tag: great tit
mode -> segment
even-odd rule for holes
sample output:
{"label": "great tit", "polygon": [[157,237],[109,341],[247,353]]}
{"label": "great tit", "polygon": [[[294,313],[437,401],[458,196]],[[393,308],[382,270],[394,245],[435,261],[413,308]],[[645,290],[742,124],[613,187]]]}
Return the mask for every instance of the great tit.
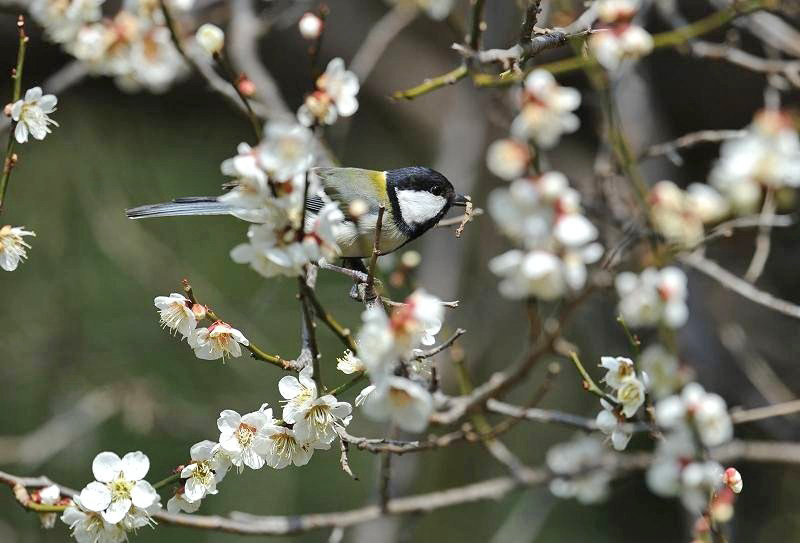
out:
{"label": "great tit", "polygon": [[[384,210],[379,247],[381,254],[390,253],[422,235],[440,221],[452,206],[465,206],[468,200],[466,196],[456,193],[450,181],[442,174],[429,168],[415,166],[385,171],[378,171],[355,168],[325,167],[312,168],[311,172],[320,182],[324,193],[333,201],[339,203],[346,219],[338,234],[337,241],[343,258],[366,258],[371,254],[380,206],[384,206]],[[211,197],[177,198],[171,202],[136,207],[125,211],[130,219],[169,216],[216,215],[235,214],[236,209]],[[313,222],[315,214],[323,207],[324,201],[322,195],[314,195],[307,198],[306,225]],[[352,202],[364,201],[366,211],[356,219],[348,214]]]}

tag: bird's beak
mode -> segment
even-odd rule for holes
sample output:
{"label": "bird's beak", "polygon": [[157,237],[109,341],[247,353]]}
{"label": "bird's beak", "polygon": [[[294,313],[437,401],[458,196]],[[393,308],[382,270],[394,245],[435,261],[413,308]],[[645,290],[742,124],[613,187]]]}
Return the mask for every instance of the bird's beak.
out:
{"label": "bird's beak", "polygon": [[467,202],[470,202],[471,200],[470,196],[457,193],[456,192],[451,205],[463,207],[467,205]]}

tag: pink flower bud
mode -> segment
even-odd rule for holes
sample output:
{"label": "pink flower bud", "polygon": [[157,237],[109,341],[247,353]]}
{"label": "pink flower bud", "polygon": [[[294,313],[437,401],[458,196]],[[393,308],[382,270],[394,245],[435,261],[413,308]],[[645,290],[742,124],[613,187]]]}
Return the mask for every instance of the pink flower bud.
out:
{"label": "pink flower bud", "polygon": [[195,303],[191,308],[193,314],[198,321],[203,320],[206,316],[207,312],[207,308],[200,304]]}
{"label": "pink flower bud", "polygon": [[743,481],[740,473],[736,469],[732,467],[728,467],[725,471],[723,475],[723,484],[730,488],[733,492],[738,494],[742,491],[743,485]]}

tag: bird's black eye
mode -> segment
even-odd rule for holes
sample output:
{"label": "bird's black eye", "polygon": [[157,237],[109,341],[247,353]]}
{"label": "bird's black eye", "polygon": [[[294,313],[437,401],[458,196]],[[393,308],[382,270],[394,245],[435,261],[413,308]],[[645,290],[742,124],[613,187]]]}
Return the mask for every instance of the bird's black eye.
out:
{"label": "bird's black eye", "polygon": [[438,196],[441,195],[442,191],[442,189],[439,185],[435,185],[431,187],[430,192],[434,195]]}

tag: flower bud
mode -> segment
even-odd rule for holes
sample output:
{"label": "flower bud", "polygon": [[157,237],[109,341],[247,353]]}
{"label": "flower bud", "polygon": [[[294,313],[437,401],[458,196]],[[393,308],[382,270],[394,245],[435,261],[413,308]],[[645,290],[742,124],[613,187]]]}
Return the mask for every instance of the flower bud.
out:
{"label": "flower bud", "polygon": [[194,303],[191,308],[192,312],[198,322],[199,321],[205,319],[207,314],[207,308],[200,304]]}
{"label": "flower bud", "polygon": [[200,45],[208,54],[212,55],[219,54],[224,46],[225,38],[224,32],[218,27],[210,23],[206,23],[199,27],[196,33],[195,38]]}
{"label": "flower bud", "polygon": [[251,79],[244,75],[242,75],[237,82],[237,86],[239,90],[244,96],[249,97],[254,96],[256,89],[255,85]]}
{"label": "flower bud", "polygon": [[9,103],[4,106],[3,112],[6,117],[11,117],[13,104]]}
{"label": "flower bud", "polygon": [[723,484],[730,488],[733,492],[738,494],[742,491],[743,487],[743,481],[740,473],[736,469],[732,467],[728,467],[725,471],[723,475]]}
{"label": "flower bud", "polygon": [[321,18],[317,15],[311,12],[306,12],[300,19],[298,25],[299,30],[302,37],[308,40],[315,40],[319,38],[322,33],[324,24]]}

